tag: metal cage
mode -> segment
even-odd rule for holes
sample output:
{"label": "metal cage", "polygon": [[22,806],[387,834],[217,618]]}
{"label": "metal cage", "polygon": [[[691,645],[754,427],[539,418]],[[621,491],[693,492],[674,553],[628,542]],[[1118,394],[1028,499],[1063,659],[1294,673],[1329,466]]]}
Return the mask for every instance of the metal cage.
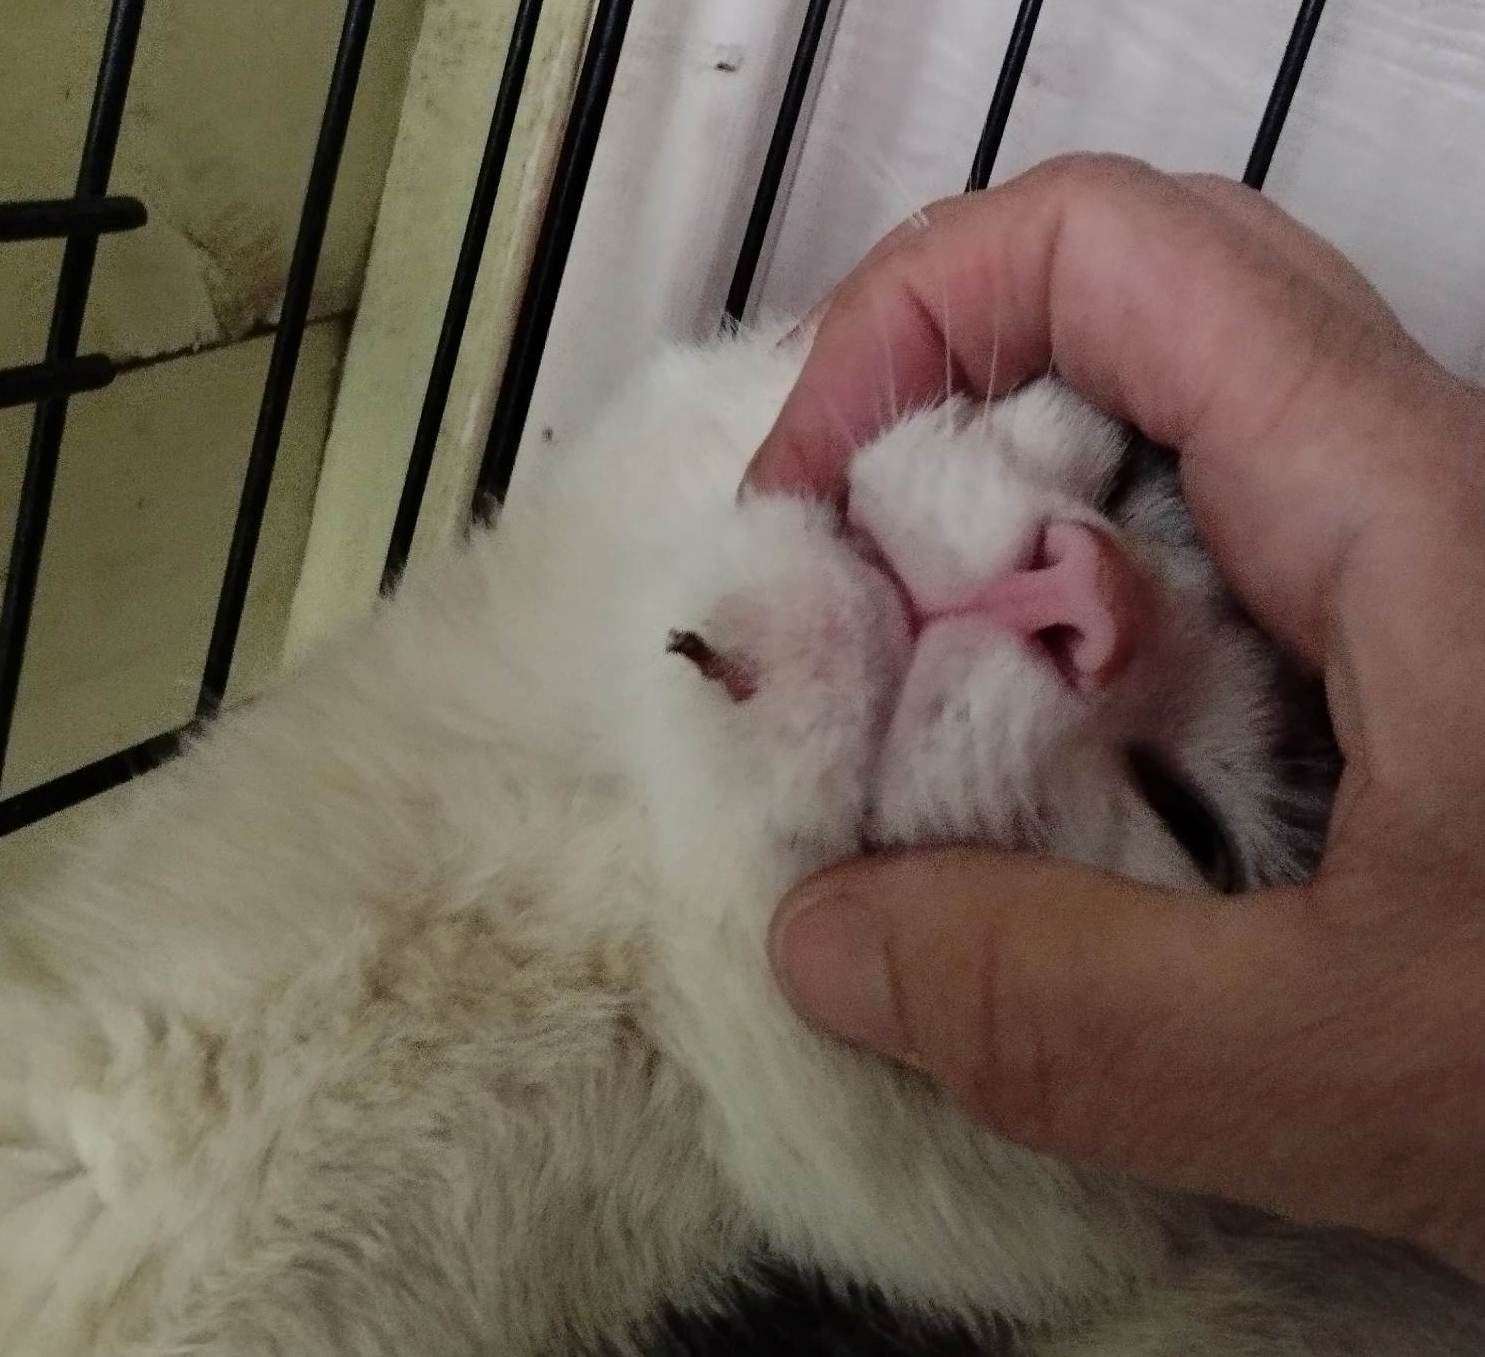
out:
{"label": "metal cage", "polygon": [[[36,406],[0,618],[0,774],[4,771],[70,396],[107,386],[129,366],[78,351],[100,235],[137,229],[147,221],[146,204],[108,192],[146,0],[113,0],[73,198],[0,203],[0,241],[65,239],[45,355],[37,364],[0,370],[0,406]],[[348,0],[310,169],[280,316],[192,721],[0,801],[0,836],[126,782],[170,757],[192,729],[215,714],[227,686],[340,164],[376,0]],[[598,0],[488,433],[471,513],[483,519],[508,489],[634,1]],[[542,6],[541,0],[522,0],[518,6],[387,553],[381,587],[391,590],[407,561],[460,348]],[[741,322],[757,275],[833,2],[809,0],[725,304],[724,324]],[[1302,0],[1246,165],[1244,183],[1262,188],[1325,2]],[[1042,7],[1042,0],[1021,0],[967,181],[969,191],[988,185]]]}

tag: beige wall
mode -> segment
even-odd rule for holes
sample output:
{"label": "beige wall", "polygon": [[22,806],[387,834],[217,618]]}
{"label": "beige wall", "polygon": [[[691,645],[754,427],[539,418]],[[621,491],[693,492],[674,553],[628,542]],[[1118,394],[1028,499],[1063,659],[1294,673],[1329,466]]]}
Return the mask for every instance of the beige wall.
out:
{"label": "beige wall", "polygon": [[[274,320],[338,37],[345,0],[253,0],[243,5],[157,0],[147,5],[113,177],[114,190],[142,197],[152,213],[148,228],[104,243],[83,344],[119,357],[161,354],[231,339]],[[0,199],[67,195],[72,191],[109,6],[106,0],[5,0],[0,49]],[[354,308],[400,112],[409,59],[424,0],[383,0],[379,3],[319,275],[313,315],[337,314]],[[0,364],[32,361],[44,343],[60,245],[46,243],[8,246],[0,258]]]}
{"label": "beige wall", "polygon": [[[147,12],[112,186],[146,200],[152,219],[142,232],[103,240],[84,345],[136,363],[112,388],[73,400],[4,792],[13,793],[186,720],[192,710],[294,232],[345,0],[257,0],[248,6],[153,0]],[[234,665],[232,692],[239,697],[280,671],[287,655],[364,612],[373,597],[517,0],[380,0]],[[464,517],[491,396],[522,288],[590,12],[590,0],[550,0],[544,9],[420,529],[420,543],[453,535]],[[0,89],[0,151],[0,197],[64,196],[71,190],[108,0],[12,0],[0,33],[0,70],[25,73]],[[0,365],[33,361],[41,354],[61,247],[42,243],[0,255]],[[75,827],[111,812],[122,789],[0,841],[0,900],[34,882]],[[0,553],[8,550],[31,412],[0,413]]]}
{"label": "beige wall", "polygon": [[[299,208],[344,10],[344,0],[255,0],[251,5],[158,0],[147,7],[113,180],[114,190],[142,197],[152,214],[146,229],[102,241],[83,347],[147,361],[104,391],[75,399],[69,420],[4,792],[13,792],[181,721],[191,709],[252,431]],[[274,671],[299,570],[331,409],[397,125],[424,0],[384,0],[379,4],[340,179],[234,676],[235,691]],[[107,0],[7,0],[0,36],[0,199],[67,195],[71,191],[108,9]],[[0,366],[36,361],[42,354],[61,246],[45,243],[0,247]],[[8,552],[31,411],[0,413],[0,552]]]}
{"label": "beige wall", "polygon": [[[271,343],[267,336],[131,373],[107,393],[76,401],[70,413],[4,788],[17,791],[187,720],[192,712]],[[234,692],[271,675],[280,653],[289,597],[297,577],[347,324],[329,319],[309,327],[277,468],[233,674]],[[0,456],[0,502],[7,506],[0,547],[8,552],[22,457]],[[17,446],[29,425],[29,410],[0,413],[0,442]]]}

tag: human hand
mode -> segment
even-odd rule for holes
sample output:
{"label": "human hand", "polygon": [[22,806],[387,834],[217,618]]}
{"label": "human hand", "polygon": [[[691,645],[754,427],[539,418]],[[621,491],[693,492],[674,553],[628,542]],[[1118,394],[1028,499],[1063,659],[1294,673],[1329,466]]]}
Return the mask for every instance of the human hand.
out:
{"label": "human hand", "polygon": [[883,242],[829,299],[801,379],[747,476],[751,484],[841,496],[849,454],[899,408],[941,396],[946,382],[978,395],[1002,392],[1051,366],[1097,404],[1179,453],[1183,488],[1204,538],[1236,592],[1264,627],[1323,676],[1345,767],[1323,864],[1312,884],[1212,902],[1073,867],[980,849],[853,862],[803,884],[778,911],[771,946],[784,989],[803,1013],[850,1040],[923,1066],[987,1125],[1022,1143],[1175,1188],[1214,1193],[1307,1220],[1352,1225],[1414,1240],[1485,1281],[1485,532],[1485,397],[1429,360],[1354,267],[1263,198],[1225,179],[1165,176],[1132,161],[1079,156],[1047,164],[990,193],[945,201]]}

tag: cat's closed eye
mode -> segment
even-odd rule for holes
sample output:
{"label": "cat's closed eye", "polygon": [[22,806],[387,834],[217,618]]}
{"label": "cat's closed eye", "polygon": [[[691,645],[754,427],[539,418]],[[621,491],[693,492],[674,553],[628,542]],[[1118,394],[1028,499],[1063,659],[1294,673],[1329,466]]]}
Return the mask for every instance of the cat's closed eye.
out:
{"label": "cat's closed eye", "polygon": [[1244,888],[1242,866],[1220,818],[1204,798],[1171,769],[1167,762],[1147,748],[1136,746],[1128,750],[1128,763],[1137,788],[1145,801],[1214,889],[1225,894],[1234,893]]}

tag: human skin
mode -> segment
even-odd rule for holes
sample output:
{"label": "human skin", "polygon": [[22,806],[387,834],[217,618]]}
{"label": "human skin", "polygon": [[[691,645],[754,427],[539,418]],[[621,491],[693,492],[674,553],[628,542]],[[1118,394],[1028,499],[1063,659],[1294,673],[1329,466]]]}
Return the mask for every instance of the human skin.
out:
{"label": "human skin", "polygon": [[1034,1147],[1176,1188],[1219,1194],[1306,1221],[1351,1225],[1413,1241],[1485,1281],[1485,472],[1485,393],[1450,376],[1409,337],[1387,305],[1342,256],[1258,194],[1215,176],[1167,176],[1135,161],[1082,155],[1050,162],[990,192],[943,201],[881,243],[824,304],[809,361],[745,482],[842,500],[848,457],[896,409],[941,398],[947,385],[977,395],[1000,393],[1051,367],[1101,407],[1178,453],[1183,488],[1205,542],[1252,616],[1323,680],[1345,765],[1322,865],[1311,884],[1212,901],[1050,861],[977,848],[854,861],[807,881],[780,906],[770,944],[783,989],[804,1015],[847,1039],[924,1068],[990,1128]]}

